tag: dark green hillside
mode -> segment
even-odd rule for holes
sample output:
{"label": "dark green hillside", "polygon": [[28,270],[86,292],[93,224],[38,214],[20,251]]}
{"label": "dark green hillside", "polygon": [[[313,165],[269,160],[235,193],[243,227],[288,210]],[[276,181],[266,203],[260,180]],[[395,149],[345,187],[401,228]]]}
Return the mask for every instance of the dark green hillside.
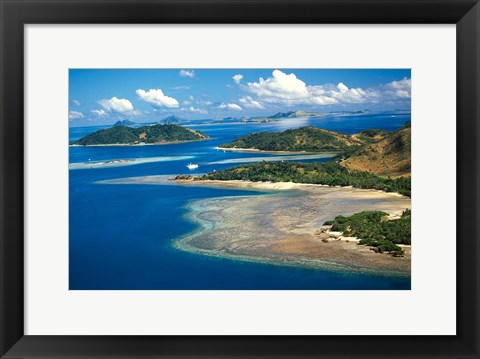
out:
{"label": "dark green hillside", "polygon": [[295,129],[290,129],[283,132],[256,132],[236,139],[230,143],[220,145],[220,147],[225,148],[254,149],[269,151],[306,151],[311,152],[334,151],[343,151],[360,147],[364,142],[349,135],[308,126]]}
{"label": "dark green hillside", "polygon": [[276,162],[265,162],[242,165],[227,169],[209,173],[200,177],[186,176],[177,176],[176,179],[205,180],[240,180],[253,181],[288,182],[318,184],[333,186],[352,186],[358,188],[382,190],[388,192],[396,192],[404,195],[410,197],[411,181],[409,177],[391,178],[380,177],[370,173],[352,170],[347,169],[335,162],[314,163]]}
{"label": "dark green hillside", "polygon": [[189,141],[194,141],[208,139],[208,136],[198,131],[193,130],[180,126],[172,124],[159,124],[134,128],[118,125],[107,129],[103,129],[83,137],[71,144],[76,145],[112,145],[116,144],[161,143],[169,143]]}

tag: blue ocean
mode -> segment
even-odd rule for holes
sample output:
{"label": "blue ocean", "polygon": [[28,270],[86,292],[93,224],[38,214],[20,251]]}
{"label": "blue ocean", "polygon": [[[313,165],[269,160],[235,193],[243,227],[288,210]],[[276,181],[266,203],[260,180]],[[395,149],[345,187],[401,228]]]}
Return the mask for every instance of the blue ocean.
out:
{"label": "blue ocean", "polygon": [[[259,131],[282,131],[307,125],[351,134],[370,128],[395,130],[411,119],[409,113],[391,112],[289,119],[268,123],[193,123],[186,126],[207,133],[212,139],[205,141],[165,145],[137,146],[69,147],[70,164],[96,163],[124,159],[164,159],[126,166],[73,169],[69,170],[69,290],[189,290],[193,289],[214,290],[298,290],[401,290],[410,289],[410,278],[360,274],[346,274],[317,269],[309,269],[227,259],[185,252],[174,248],[172,242],[195,229],[196,225],[186,219],[187,205],[191,200],[227,196],[257,196],[259,191],[171,185],[123,184],[112,185],[97,183],[103,180],[156,175],[198,174],[231,167],[237,164],[263,160],[275,160],[276,154],[224,152],[215,148],[220,144],[249,133]],[[103,128],[98,126],[70,128],[70,141]],[[185,166],[190,162],[198,164],[198,169],[190,170]],[[325,161],[329,158],[306,158],[301,161]],[[291,158],[282,157],[281,160],[295,160]]]}

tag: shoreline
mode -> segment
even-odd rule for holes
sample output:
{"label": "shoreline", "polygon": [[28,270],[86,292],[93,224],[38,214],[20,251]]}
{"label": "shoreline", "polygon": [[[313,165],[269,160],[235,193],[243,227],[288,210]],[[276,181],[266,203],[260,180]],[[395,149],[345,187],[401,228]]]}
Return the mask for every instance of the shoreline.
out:
{"label": "shoreline", "polygon": [[334,231],[328,241],[324,241],[320,234],[325,221],[330,220],[339,215],[349,215],[366,210],[381,210],[393,217],[399,216],[407,208],[411,208],[411,199],[397,193],[388,193],[381,190],[286,182],[264,182],[207,180],[203,181],[183,180],[174,180],[170,174],[161,176],[149,176],[99,181],[104,184],[135,184],[199,186],[257,191],[265,192],[260,194],[206,198],[189,201],[184,219],[195,224],[197,228],[181,237],[172,239],[172,246],[176,249],[196,254],[237,260],[286,266],[291,266],[346,273],[359,273],[397,277],[409,277],[411,273],[411,246],[401,246],[405,251],[405,257],[394,257],[386,253],[376,253],[367,246],[357,244],[359,239],[344,236]]}
{"label": "shoreline", "polygon": [[217,146],[213,149],[217,150],[233,152],[240,152],[240,153],[244,152],[261,153],[282,154],[331,154],[334,156],[339,154],[342,152],[330,151],[316,151],[318,152],[312,151],[275,151],[261,150],[253,148],[225,148]]}
{"label": "shoreline", "polygon": [[365,192],[367,197],[369,193],[381,193],[396,196],[410,200],[410,198],[396,192],[387,192],[375,189],[362,189],[351,186],[332,186],[320,184],[315,184],[291,182],[266,182],[256,181],[234,180],[202,180],[180,179],[171,178],[169,181],[183,185],[206,185],[231,188],[255,189],[258,190],[303,190],[308,191],[308,189],[321,188],[346,189],[356,189],[354,190]]}
{"label": "shoreline", "polygon": [[143,146],[152,146],[163,145],[178,144],[204,141],[212,139],[210,138],[206,138],[208,139],[190,140],[183,141],[163,142],[152,143],[122,144],[121,143],[115,144],[99,144],[85,145],[73,144],[69,144],[69,147],[112,147]]}
{"label": "shoreline", "polygon": [[[187,207],[186,219],[196,224],[198,228],[182,237],[173,241],[172,245],[177,249],[199,254],[238,260],[352,273],[362,273],[406,277],[410,277],[411,246],[402,246],[405,250],[405,257],[394,257],[386,253],[376,253],[367,246],[358,245],[358,239],[333,233],[336,237],[324,242],[318,234],[324,221],[332,219],[337,215],[348,215],[365,210],[382,210],[393,216],[398,216],[406,208],[410,208],[410,199],[401,195],[372,190],[287,183],[266,184],[229,182],[226,186],[218,181],[211,181],[208,185],[259,190],[274,190],[280,192],[267,195],[222,197],[191,201]],[[292,190],[300,190],[302,194],[290,195]]]}

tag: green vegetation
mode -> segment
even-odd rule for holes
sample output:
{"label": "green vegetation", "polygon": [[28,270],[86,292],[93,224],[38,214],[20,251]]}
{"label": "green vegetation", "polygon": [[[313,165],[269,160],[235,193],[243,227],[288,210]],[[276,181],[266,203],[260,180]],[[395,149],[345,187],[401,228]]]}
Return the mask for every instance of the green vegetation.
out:
{"label": "green vegetation", "polygon": [[307,126],[296,129],[287,130],[283,132],[256,132],[236,139],[230,143],[219,145],[223,148],[245,148],[262,150],[267,151],[305,151],[312,152],[335,151],[345,151],[360,147],[363,142],[346,134],[330,131],[314,127]]}
{"label": "green vegetation", "polygon": [[[328,162],[305,163],[287,162],[261,162],[237,166],[232,168],[209,173],[199,177],[195,177],[194,180],[238,180],[303,183],[318,184],[333,186],[352,186],[357,188],[372,189],[376,189],[388,192],[396,192],[409,197],[411,192],[411,179],[408,177],[392,178],[388,177],[380,177],[370,173],[353,170],[344,167],[335,162]],[[177,176],[176,179],[187,179],[181,176]]]}
{"label": "green vegetation", "polygon": [[376,252],[387,252],[395,256],[401,256],[404,252],[397,244],[411,244],[411,212],[408,208],[402,214],[401,218],[389,220],[387,213],[378,211],[366,211],[358,213],[348,217],[342,216],[337,216],[334,220],[325,222],[324,225],[331,225],[333,231],[340,231],[346,236],[353,236],[361,239],[358,245],[365,245],[374,247]]}
{"label": "green vegetation", "polygon": [[71,143],[77,145],[97,145],[120,144],[157,143],[169,143],[189,141],[194,141],[208,139],[209,137],[199,131],[192,130],[184,127],[172,124],[158,124],[156,125],[133,128],[121,125],[117,125],[110,128],[97,131]]}

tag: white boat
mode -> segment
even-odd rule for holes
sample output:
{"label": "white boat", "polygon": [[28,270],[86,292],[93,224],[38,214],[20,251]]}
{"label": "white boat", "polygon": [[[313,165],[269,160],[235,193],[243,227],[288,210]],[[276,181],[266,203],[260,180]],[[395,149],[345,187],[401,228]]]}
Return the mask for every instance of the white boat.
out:
{"label": "white boat", "polygon": [[199,167],[199,166],[200,165],[196,164],[189,163],[186,167],[191,170],[196,169]]}

